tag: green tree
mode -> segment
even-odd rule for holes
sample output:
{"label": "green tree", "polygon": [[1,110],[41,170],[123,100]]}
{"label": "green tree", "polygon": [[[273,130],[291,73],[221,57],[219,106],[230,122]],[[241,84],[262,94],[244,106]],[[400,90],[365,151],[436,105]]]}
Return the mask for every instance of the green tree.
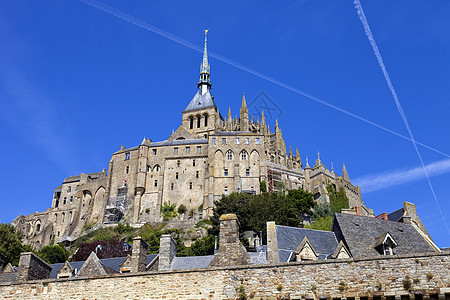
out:
{"label": "green tree", "polygon": [[315,220],[312,224],[308,225],[305,225],[305,228],[309,229],[322,230],[327,231],[331,231],[333,218],[332,216],[324,216],[326,217],[321,217]]}
{"label": "green tree", "polygon": [[293,201],[295,206],[299,212],[299,213],[303,215],[304,214],[311,215],[311,210],[315,205],[315,204],[312,193],[305,191],[301,189],[296,189],[292,190],[289,190],[287,196]]}
{"label": "green tree", "polygon": [[266,181],[261,181],[260,184],[260,189],[261,193],[266,192],[267,192],[267,188]]}
{"label": "green tree", "polygon": [[20,253],[25,252],[29,252],[33,251],[32,247],[28,245],[24,245],[21,241],[23,236],[21,232],[15,229],[13,225],[1,223],[0,226],[0,253],[4,254],[7,258],[6,259],[6,263],[10,263],[13,265],[17,266],[20,258]]}
{"label": "green tree", "polygon": [[348,209],[349,207],[349,200],[347,196],[346,195],[344,188],[342,187],[339,188],[339,191],[336,191],[336,189],[334,185],[331,184],[327,186],[327,189],[330,200],[330,203],[333,210],[333,212],[340,212],[342,208],[343,209]]}
{"label": "green tree", "polygon": [[185,213],[187,210],[186,206],[182,204],[180,206],[179,204],[177,211],[179,215],[180,213],[180,215]]}
{"label": "green tree", "polygon": [[49,246],[45,246],[40,250],[37,253],[37,255],[48,263],[50,264],[57,263],[61,263],[65,262],[68,258],[69,254],[64,247],[57,245],[53,245]]}

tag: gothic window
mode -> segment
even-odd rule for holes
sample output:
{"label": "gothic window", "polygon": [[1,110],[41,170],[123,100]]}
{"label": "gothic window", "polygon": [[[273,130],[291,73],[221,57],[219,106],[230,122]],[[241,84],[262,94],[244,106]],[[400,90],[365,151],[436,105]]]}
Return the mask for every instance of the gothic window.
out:
{"label": "gothic window", "polygon": [[190,147],[186,147],[185,150],[186,154],[189,154],[190,152]]}
{"label": "gothic window", "polygon": [[239,138],[235,138],[235,143],[236,145],[240,144]]}
{"label": "gothic window", "polygon": [[244,150],[241,152],[241,160],[247,160],[248,153]]}
{"label": "gothic window", "polygon": [[222,138],[222,144],[225,145],[226,143],[226,138]]}
{"label": "gothic window", "polygon": [[204,126],[207,127],[208,125],[208,114],[204,114]]}
{"label": "gothic window", "polygon": [[227,153],[227,160],[232,160],[233,158],[233,152],[230,150],[228,150]]}
{"label": "gothic window", "polygon": [[255,141],[256,144],[260,144],[260,138],[256,138]]}
{"label": "gothic window", "polygon": [[201,149],[202,147],[201,146],[197,146],[197,153],[201,153]]}
{"label": "gothic window", "polygon": [[249,144],[249,138],[245,138],[245,144]]}
{"label": "gothic window", "polygon": [[228,176],[228,169],[224,169],[224,176]]}
{"label": "gothic window", "polygon": [[194,118],[191,116],[189,118],[189,129],[193,129]]}
{"label": "gothic window", "polygon": [[211,140],[212,144],[212,145],[216,145],[216,138],[212,138],[212,142]]}
{"label": "gothic window", "polygon": [[130,158],[130,153],[128,152],[126,153],[125,154],[125,160],[131,159]]}
{"label": "gothic window", "polygon": [[246,175],[247,177],[250,176],[250,170],[248,167],[246,170]]}
{"label": "gothic window", "polygon": [[177,155],[178,153],[178,149],[176,146],[174,149],[174,155]]}
{"label": "gothic window", "polygon": [[155,171],[158,172],[160,171],[160,166],[158,165],[157,164],[154,168]]}
{"label": "gothic window", "polygon": [[193,161],[193,165],[195,168],[196,163],[195,158]]}
{"label": "gothic window", "polygon": [[64,223],[65,221],[65,214],[63,211],[62,216],[62,221],[60,222]]}
{"label": "gothic window", "polygon": [[197,117],[197,128],[200,128],[201,126],[201,117],[199,114]]}
{"label": "gothic window", "polygon": [[37,224],[36,231],[37,232],[39,232],[41,228],[41,224]]}
{"label": "gothic window", "polygon": [[69,214],[69,221],[71,224],[72,220],[72,211],[70,211]]}
{"label": "gothic window", "polygon": [[192,190],[193,185],[191,181],[189,184],[189,188]]}

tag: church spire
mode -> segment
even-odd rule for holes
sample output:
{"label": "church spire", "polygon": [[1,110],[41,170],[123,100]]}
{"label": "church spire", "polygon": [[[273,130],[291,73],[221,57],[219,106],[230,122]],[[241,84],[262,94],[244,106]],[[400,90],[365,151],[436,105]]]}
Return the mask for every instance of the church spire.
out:
{"label": "church spire", "polygon": [[343,161],[342,174],[342,178],[348,181],[349,183],[350,181],[350,180],[346,167],[345,168],[345,164]]}
{"label": "church spire", "polygon": [[211,87],[210,76],[210,66],[208,62],[207,47],[207,33],[209,29],[205,29],[205,39],[204,44],[203,59],[202,63],[200,67],[200,78],[198,84],[199,89],[201,86],[202,90],[202,95]]}

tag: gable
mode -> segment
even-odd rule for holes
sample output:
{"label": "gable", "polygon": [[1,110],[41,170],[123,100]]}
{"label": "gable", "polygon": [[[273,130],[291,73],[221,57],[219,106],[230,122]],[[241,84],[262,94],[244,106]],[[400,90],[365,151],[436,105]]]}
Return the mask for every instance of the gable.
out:
{"label": "gable", "polygon": [[182,126],[180,126],[169,138],[168,140],[172,141],[173,140],[187,139],[191,139],[196,138]]}

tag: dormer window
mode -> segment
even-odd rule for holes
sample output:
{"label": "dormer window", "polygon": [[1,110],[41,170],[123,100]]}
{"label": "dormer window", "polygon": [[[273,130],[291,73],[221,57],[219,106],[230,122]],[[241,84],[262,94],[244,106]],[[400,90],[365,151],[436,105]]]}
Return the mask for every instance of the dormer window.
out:
{"label": "dormer window", "polygon": [[382,255],[394,255],[394,253],[393,248],[394,248],[398,245],[397,243],[389,233],[390,232],[386,232],[386,233],[375,239],[375,246],[374,248]]}

